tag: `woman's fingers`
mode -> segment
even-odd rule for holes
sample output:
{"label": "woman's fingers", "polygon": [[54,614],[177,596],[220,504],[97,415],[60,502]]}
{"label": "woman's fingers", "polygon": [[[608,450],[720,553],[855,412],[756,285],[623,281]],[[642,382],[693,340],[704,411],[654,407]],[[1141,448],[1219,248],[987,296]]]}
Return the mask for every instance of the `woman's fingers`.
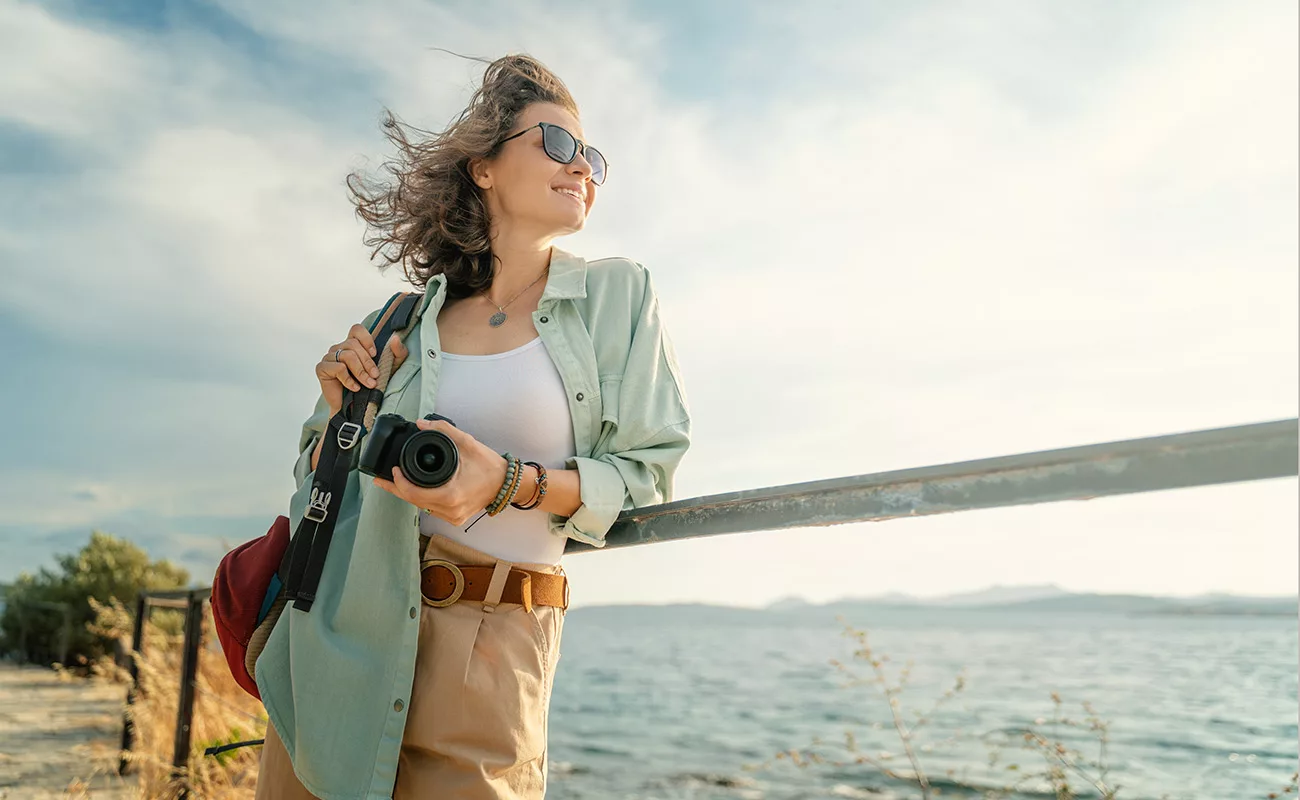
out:
{"label": "woman's fingers", "polygon": [[[364,342],[355,338],[349,338],[341,347],[345,348],[343,355],[345,358],[348,352],[354,353],[358,360],[356,367],[358,377],[363,377],[365,373],[369,373],[372,377],[378,377],[379,371],[375,359],[367,349],[368,345]],[[368,346],[373,350],[373,344]]]}
{"label": "woman's fingers", "polygon": [[[332,346],[316,366],[316,373],[326,399],[333,410],[341,400],[341,390],[360,391],[362,387],[374,388],[378,386],[379,371],[374,338],[364,325],[359,324],[351,326],[347,339]],[[389,338],[396,365],[400,364],[407,354],[407,349],[396,335]]]}
{"label": "woman's fingers", "polygon": [[377,385],[378,369],[368,355],[363,354],[360,350],[361,345],[354,340],[350,340],[351,346],[341,350],[340,359],[354,378],[359,380],[367,386],[372,388]]}
{"label": "woman's fingers", "polygon": [[360,345],[363,353],[368,356],[376,356],[377,354],[372,335],[366,326],[359,324],[354,324],[349,331],[349,339],[357,341]]}
{"label": "woman's fingers", "polygon": [[407,348],[402,341],[400,337],[396,335],[392,335],[389,340],[390,348],[393,351],[395,363],[401,363],[409,353]]}
{"label": "woman's fingers", "polygon": [[361,386],[352,374],[347,364],[342,362],[335,362],[331,360],[324,360],[317,365],[318,378],[323,381],[331,380],[354,392],[360,390]]}
{"label": "woman's fingers", "polygon": [[387,480],[376,476],[372,478],[372,484],[402,499],[412,502],[411,492],[417,488],[401,473],[399,468],[394,466],[392,472],[392,480]]}

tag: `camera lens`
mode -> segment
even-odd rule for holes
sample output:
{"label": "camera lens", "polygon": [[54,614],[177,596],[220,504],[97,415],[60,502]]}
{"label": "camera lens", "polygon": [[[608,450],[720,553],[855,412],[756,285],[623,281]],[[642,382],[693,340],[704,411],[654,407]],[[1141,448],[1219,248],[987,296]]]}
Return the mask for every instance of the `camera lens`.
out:
{"label": "camera lens", "polygon": [[443,433],[436,431],[419,431],[411,436],[402,448],[400,459],[400,466],[404,475],[414,483],[424,487],[435,487],[444,484],[455,474],[459,459],[458,452],[453,442]]}
{"label": "camera lens", "polygon": [[416,461],[423,471],[430,472],[437,470],[444,460],[444,455],[442,451],[437,448],[427,446],[420,449],[416,455]]}

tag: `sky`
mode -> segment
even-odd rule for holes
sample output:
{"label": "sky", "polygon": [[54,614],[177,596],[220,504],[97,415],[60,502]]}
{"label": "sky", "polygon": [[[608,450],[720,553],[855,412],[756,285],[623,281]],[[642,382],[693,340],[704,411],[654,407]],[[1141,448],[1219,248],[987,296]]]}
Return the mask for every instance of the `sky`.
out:
{"label": "sky", "polygon": [[[376,270],[343,187],[349,171],[373,169],[391,154],[378,125],[385,107],[423,129],[441,129],[463,108],[482,68],[434,48],[487,57],[528,51],[557,71],[579,100],[585,132],[613,165],[585,231],[556,243],[589,259],[625,255],[650,268],[684,375],[694,439],[676,477],[676,498],[1288,418],[1298,412],[1298,10],[1293,0],[787,2],[395,2],[196,0],[119,3],[9,0],[0,6],[0,397],[8,427],[0,457],[0,582],[41,567],[104,529],[185,566],[204,584],[226,549],[263,532],[291,495],[298,430],[320,391],[312,367],[330,342],[403,285],[397,272]],[[927,598],[994,585],[1054,583],[1068,590],[1189,596],[1213,591],[1273,596],[1298,592],[1297,479],[1289,479],[823,528],[745,534],[566,557],[576,605],[694,601],[754,606],[792,595],[818,601],[901,592]]]}

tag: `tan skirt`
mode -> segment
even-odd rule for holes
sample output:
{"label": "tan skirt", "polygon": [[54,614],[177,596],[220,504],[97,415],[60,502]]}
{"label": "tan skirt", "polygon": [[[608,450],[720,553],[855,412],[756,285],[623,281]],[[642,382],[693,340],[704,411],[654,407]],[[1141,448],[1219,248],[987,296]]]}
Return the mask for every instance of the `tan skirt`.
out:
{"label": "tan skirt", "polygon": [[[565,611],[552,606],[535,606],[530,614],[520,604],[493,603],[490,596],[485,603],[463,601],[441,609],[422,604],[417,662],[394,792],[395,800],[449,796],[469,800],[523,800],[544,797],[547,774],[548,712]],[[313,797],[295,777],[287,751],[269,724],[256,793],[258,800],[307,800]],[[462,566],[493,566],[501,562],[496,558],[437,534],[430,539],[424,558],[442,558]],[[562,573],[560,566],[521,563],[514,566],[539,572]]]}

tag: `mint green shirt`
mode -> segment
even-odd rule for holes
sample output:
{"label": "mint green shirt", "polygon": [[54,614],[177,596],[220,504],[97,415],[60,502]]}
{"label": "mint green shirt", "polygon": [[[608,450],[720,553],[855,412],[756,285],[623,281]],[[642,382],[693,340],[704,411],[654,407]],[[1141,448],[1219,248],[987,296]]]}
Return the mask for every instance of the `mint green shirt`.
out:
{"label": "mint green shirt", "polygon": [[[350,476],[312,612],[285,609],[256,665],[257,684],[270,719],[291,756],[297,776],[308,790],[325,800],[391,798],[413,682],[421,604],[418,567],[419,509],[380,489],[354,470]],[[581,506],[568,518],[548,514],[551,533],[599,546],[622,510],[672,501],[674,473],[689,446],[690,416],[674,348],[663,326],[648,269],[621,257],[591,262],[553,248],[549,276],[532,320],[567,392],[577,455],[565,463],[579,472]],[[410,354],[390,379],[380,411],[414,420],[434,411],[441,364],[437,317],[446,297],[445,275],[430,278],[418,312],[422,319],[405,341]],[[289,502],[290,529],[295,531],[306,508],[311,485],[311,454],[329,419],[323,396],[302,428],[294,474],[299,487]],[[378,309],[364,320],[369,326],[379,315]]]}

